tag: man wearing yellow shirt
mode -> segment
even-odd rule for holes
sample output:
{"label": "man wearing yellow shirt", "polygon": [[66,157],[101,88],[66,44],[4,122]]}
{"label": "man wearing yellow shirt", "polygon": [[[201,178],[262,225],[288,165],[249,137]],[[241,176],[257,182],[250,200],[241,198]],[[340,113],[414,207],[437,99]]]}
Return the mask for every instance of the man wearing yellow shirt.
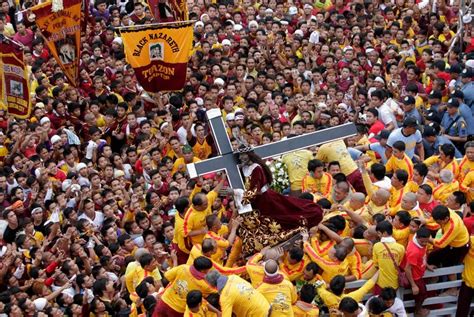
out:
{"label": "man wearing yellow shirt", "polygon": [[454,177],[453,173],[449,170],[441,170],[439,176],[441,183],[433,189],[433,195],[434,199],[439,201],[444,204],[445,204],[449,196],[454,192],[460,189],[459,183]]}
{"label": "man wearing yellow shirt", "polygon": [[162,295],[155,309],[154,316],[178,316],[186,311],[186,298],[189,291],[194,290],[199,290],[206,296],[217,291],[206,282],[205,277],[206,273],[212,268],[212,262],[208,259],[204,257],[198,257],[194,262],[192,266],[182,265],[175,267],[167,271],[164,276],[169,282],[169,284]]}
{"label": "man wearing yellow shirt", "polygon": [[404,191],[406,185],[408,181],[408,173],[404,170],[398,169],[400,170],[396,170],[391,179],[392,189],[391,187],[389,205],[390,209],[390,215],[395,215],[400,209],[402,198]]}
{"label": "man wearing yellow shirt", "polygon": [[194,155],[192,147],[188,145],[184,145],[182,149],[183,157],[177,158],[173,165],[172,172],[171,170],[171,175],[174,175],[177,171],[184,172],[186,171],[186,165],[191,163],[195,163],[200,161],[200,159]]}
{"label": "man wearing yellow shirt", "polygon": [[217,263],[223,265],[224,259],[226,255],[226,250],[233,244],[236,237],[237,230],[243,218],[236,219],[232,219],[229,224],[231,228],[227,239],[218,234],[222,227],[222,223],[217,214],[212,214],[206,217],[206,224],[209,230],[204,237],[204,239],[209,238],[215,241],[217,246],[217,252],[211,256],[212,260]]}
{"label": "man wearing yellow shirt", "polygon": [[317,194],[324,197],[328,197],[331,192],[333,181],[332,176],[328,173],[324,171],[324,163],[319,160],[315,159],[309,161],[307,166],[308,172],[304,177],[302,181],[302,186],[301,188],[302,192],[309,192],[312,194]]}
{"label": "man wearing yellow shirt", "polygon": [[463,191],[466,195],[467,201],[470,202],[474,201],[474,170],[472,170],[465,176],[462,182],[462,184],[460,184],[460,190]]}
{"label": "man wearing yellow shirt", "polygon": [[411,192],[416,194],[420,185],[428,183],[428,184],[432,185],[432,182],[427,179],[426,176],[427,176],[429,171],[427,166],[423,163],[418,163],[413,166],[413,176],[411,180],[409,180],[406,186],[406,192]]}
{"label": "man wearing yellow shirt", "polygon": [[242,316],[251,317],[261,317],[268,316],[270,305],[263,295],[254,288],[250,283],[235,275],[232,275],[228,277],[220,274],[216,271],[211,271],[206,276],[207,282],[213,287],[217,288],[220,295],[220,301],[222,317]]}
{"label": "man wearing yellow shirt", "polygon": [[386,173],[393,173],[397,170],[402,169],[400,170],[405,170],[408,174],[408,178],[411,180],[413,176],[413,163],[411,159],[405,154],[405,149],[406,147],[404,142],[400,141],[395,141],[392,147],[392,151],[393,149],[392,155],[388,160],[386,164]]}
{"label": "man wearing yellow shirt", "polygon": [[448,170],[452,172],[455,178],[459,177],[458,176],[459,170],[459,165],[455,157],[455,149],[454,145],[450,144],[444,144],[440,146],[440,154],[436,156],[432,156],[426,159],[424,162],[428,167],[432,166],[439,171],[444,170]]}
{"label": "man wearing yellow shirt", "polygon": [[206,300],[202,298],[202,293],[198,290],[191,290],[187,295],[186,301],[187,307],[186,305],[186,310],[183,317],[203,317],[218,316],[219,311],[213,306],[209,304]]}
{"label": "man wearing yellow shirt", "polygon": [[456,316],[468,316],[470,312],[470,307],[474,293],[474,236],[470,236],[470,247],[468,252],[464,259],[464,269],[462,273],[462,279],[463,281],[459,292]]}
{"label": "man wearing yellow shirt", "polygon": [[175,208],[178,210],[175,216],[174,233],[172,244],[171,248],[177,252],[178,261],[178,265],[185,264],[188,258],[191,247],[189,240],[184,233],[184,221],[185,213],[189,206],[189,201],[187,197],[179,197],[175,203]]}
{"label": "man wearing yellow shirt", "polygon": [[372,258],[375,266],[379,268],[379,278],[374,288],[374,294],[379,295],[382,289],[386,287],[391,287],[398,290],[398,271],[390,255],[392,255],[397,265],[400,265],[405,253],[405,249],[402,245],[398,244],[392,236],[393,232],[393,228],[391,223],[387,221],[382,221],[376,225],[376,232],[380,238],[380,242],[377,242],[373,247]]}
{"label": "man wearing yellow shirt", "polygon": [[204,237],[208,230],[206,226],[206,217],[212,213],[212,205],[224,183],[225,177],[223,177],[216,187],[211,191],[207,195],[203,193],[196,193],[192,199],[192,204],[186,213],[183,224],[184,232],[184,236],[190,238],[193,245],[201,244]]}
{"label": "man wearing yellow shirt", "polygon": [[288,174],[290,182],[290,188],[292,195],[296,196],[301,192],[302,186],[302,182],[306,174],[306,168],[309,162],[313,157],[312,151],[307,150],[300,150],[283,155],[282,160],[286,166],[288,170]]}
{"label": "man wearing yellow shirt", "polygon": [[460,183],[462,183],[464,178],[470,171],[474,171],[474,141],[470,141],[465,144],[465,155],[459,164],[458,170],[458,176]]}
{"label": "man wearing yellow shirt", "polygon": [[393,237],[396,241],[396,242],[400,244],[406,248],[408,244],[408,240],[410,235],[410,230],[409,226],[411,221],[411,217],[409,213],[405,210],[401,210],[396,213],[393,219],[392,223],[393,227]]}
{"label": "man wearing yellow shirt", "polygon": [[297,302],[297,295],[295,286],[289,281],[285,279],[283,274],[279,273],[278,268],[278,263],[274,260],[268,260],[265,264],[264,269],[265,275],[262,284],[257,289],[266,299],[270,304],[272,308],[272,312],[271,316],[293,317],[292,305]]}
{"label": "man wearing yellow shirt", "polygon": [[136,286],[140,284],[143,279],[149,276],[153,277],[155,282],[155,286],[158,290],[161,286],[161,276],[160,272],[158,268],[158,264],[156,260],[153,255],[149,253],[144,253],[139,259],[140,266],[137,266],[135,270],[132,278],[132,282],[131,282],[135,289]]}
{"label": "man wearing yellow shirt", "polygon": [[304,252],[300,247],[294,246],[287,252],[285,257],[284,257],[283,261],[280,265],[280,270],[288,277],[290,281],[294,281],[301,278],[304,274],[304,269],[309,262],[309,258],[305,257]]}
{"label": "man wearing yellow shirt", "polygon": [[138,248],[135,252],[134,256],[135,260],[129,263],[126,268],[125,275],[124,273],[125,279],[125,284],[129,293],[131,294],[134,292],[137,285],[134,284],[135,272],[138,268],[142,269],[141,268],[139,261],[140,257],[149,252],[144,248]]}
{"label": "man wearing yellow shirt", "polygon": [[292,306],[294,317],[319,317],[319,307],[313,304],[312,303],[316,295],[316,291],[314,286],[310,284],[305,284],[307,285],[303,285],[299,293],[299,300]]}
{"label": "man wearing yellow shirt", "polygon": [[379,276],[379,272],[376,272],[364,285],[355,291],[346,294],[345,290],[346,282],[344,276],[340,275],[336,275],[329,284],[329,289],[324,286],[318,288],[317,291],[324,303],[330,310],[330,316],[334,317],[338,315],[331,313],[331,309],[337,309],[340,303],[343,298],[348,297],[352,298],[358,302],[361,302],[364,297],[374,286]]}
{"label": "man wearing yellow shirt", "polygon": [[469,242],[470,240],[468,231],[462,220],[458,214],[449,210],[446,206],[438,205],[432,210],[432,217],[437,224],[441,226],[442,236],[434,239],[430,237],[430,242],[436,249],[428,255],[428,263],[440,267],[441,265],[444,267],[457,265],[461,263],[469,248]]}
{"label": "man wearing yellow shirt", "polygon": [[217,247],[216,243],[213,239],[207,238],[203,240],[202,246],[198,244],[194,245],[191,250],[187,264],[190,265],[196,258],[204,256],[212,261],[213,269],[214,269],[225,275],[236,274],[243,274],[246,270],[245,266],[240,267],[236,267],[230,268],[224,266],[212,260],[212,255],[217,252]]}
{"label": "man wearing yellow shirt", "polygon": [[352,158],[350,154],[344,141],[342,140],[336,141],[324,144],[319,148],[315,158],[327,163],[334,161],[338,161],[340,165],[341,172],[347,176],[347,179],[357,192],[367,193],[362,181],[362,177],[357,165]]}

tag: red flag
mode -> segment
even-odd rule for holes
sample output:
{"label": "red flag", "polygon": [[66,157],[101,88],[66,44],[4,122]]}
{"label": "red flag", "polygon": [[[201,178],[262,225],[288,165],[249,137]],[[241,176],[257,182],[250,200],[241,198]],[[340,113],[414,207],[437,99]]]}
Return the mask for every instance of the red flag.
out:
{"label": "red flag", "polygon": [[81,32],[81,8],[82,0],[63,0],[63,10],[56,12],[52,12],[52,3],[48,2],[40,4],[32,8],[32,12],[36,15],[36,24],[41,31],[47,45],[51,53],[55,58],[69,80],[71,84],[75,86],[78,82]]}
{"label": "red flag", "polygon": [[0,44],[0,70],[1,68],[0,89],[2,97],[1,102],[5,105],[7,105],[7,112],[20,119],[29,118],[31,109],[30,99],[28,73],[23,60],[17,57],[18,55],[23,57],[23,54],[18,54],[12,45],[2,41]]}

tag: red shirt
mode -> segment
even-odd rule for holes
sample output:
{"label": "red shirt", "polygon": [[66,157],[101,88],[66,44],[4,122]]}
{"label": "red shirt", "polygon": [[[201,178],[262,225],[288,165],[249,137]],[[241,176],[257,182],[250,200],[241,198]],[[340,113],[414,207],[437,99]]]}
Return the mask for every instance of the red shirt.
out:
{"label": "red shirt", "polygon": [[474,216],[470,216],[472,217],[467,217],[463,219],[463,221],[468,230],[470,235],[474,234]]}
{"label": "red shirt", "polygon": [[416,244],[413,239],[409,241],[407,248],[405,256],[401,264],[402,268],[406,268],[408,263],[411,267],[413,278],[415,281],[422,278],[426,270],[426,247],[421,247]]}
{"label": "red shirt", "polygon": [[419,206],[422,211],[426,213],[426,212],[430,214],[431,214],[433,209],[441,203],[437,202],[439,201],[433,200],[431,202],[424,204],[426,203],[419,203]]}
{"label": "red shirt", "polygon": [[[374,135],[374,137],[378,135],[385,127],[384,123],[382,121],[378,120],[370,127],[369,131],[369,135],[372,134]],[[378,141],[374,138],[371,138],[370,141],[372,142],[376,142]]]}

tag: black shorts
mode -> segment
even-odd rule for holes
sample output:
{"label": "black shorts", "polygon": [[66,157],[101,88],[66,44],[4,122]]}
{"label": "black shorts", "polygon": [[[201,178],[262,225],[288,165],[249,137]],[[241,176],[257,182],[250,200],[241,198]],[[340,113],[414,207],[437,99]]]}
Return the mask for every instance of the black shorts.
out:
{"label": "black shorts", "polygon": [[432,252],[428,256],[428,264],[433,265],[437,267],[446,267],[453,266],[461,264],[469,250],[469,243],[461,247],[454,247],[448,246],[442,249],[438,249]]}

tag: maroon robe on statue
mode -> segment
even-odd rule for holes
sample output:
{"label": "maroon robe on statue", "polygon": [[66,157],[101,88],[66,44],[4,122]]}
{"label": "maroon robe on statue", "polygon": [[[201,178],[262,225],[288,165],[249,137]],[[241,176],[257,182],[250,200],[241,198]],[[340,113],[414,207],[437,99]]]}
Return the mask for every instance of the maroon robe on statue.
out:
{"label": "maroon robe on statue", "polygon": [[250,185],[248,189],[253,190],[257,189],[257,195],[250,201],[253,208],[259,211],[261,215],[275,220],[285,229],[292,229],[302,225],[302,221],[304,218],[305,225],[310,227],[318,225],[321,222],[323,214],[321,207],[312,201],[289,196],[282,195],[270,189],[263,168],[259,165],[255,163],[250,166],[244,166],[242,170],[245,177],[246,181]]}

